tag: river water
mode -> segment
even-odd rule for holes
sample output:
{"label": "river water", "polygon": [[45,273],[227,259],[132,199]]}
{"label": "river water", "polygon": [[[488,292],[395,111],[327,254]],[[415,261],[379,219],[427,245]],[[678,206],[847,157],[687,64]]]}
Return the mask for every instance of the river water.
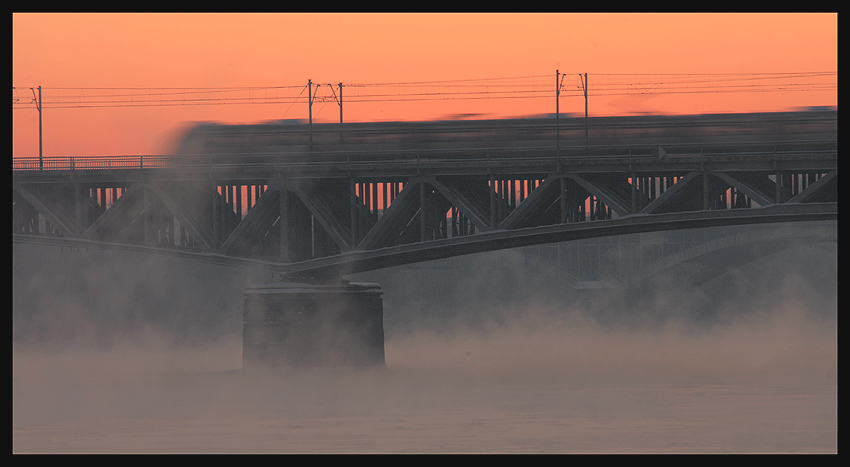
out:
{"label": "river water", "polygon": [[12,453],[837,453],[837,309],[837,244],[824,247],[806,245],[729,272],[716,285],[685,291],[677,274],[661,281],[656,295],[619,297],[609,291],[594,292],[588,299],[530,272],[523,257],[514,251],[451,263],[440,269],[394,269],[357,278],[384,286],[385,368],[241,369],[241,305],[244,280],[232,270],[139,255],[38,249],[15,245],[13,265]]}
{"label": "river water", "polygon": [[837,453],[837,346],[834,332],[794,319],[777,324],[721,330],[695,335],[681,332],[601,331],[580,327],[515,328],[449,335],[437,333],[399,336],[387,340],[385,369],[241,369],[241,342],[237,340],[191,349],[155,345],[72,352],[13,351],[13,453]]}

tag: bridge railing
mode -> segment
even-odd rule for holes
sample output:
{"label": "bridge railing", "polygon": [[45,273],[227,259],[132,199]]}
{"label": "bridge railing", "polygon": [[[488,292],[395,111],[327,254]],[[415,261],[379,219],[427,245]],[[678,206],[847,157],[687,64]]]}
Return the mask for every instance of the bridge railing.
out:
{"label": "bridge railing", "polygon": [[30,170],[103,170],[126,169],[165,168],[174,166],[174,156],[154,155],[129,155],[127,156],[68,156],[26,157],[13,158],[13,170],[25,171]]}
{"label": "bridge railing", "polygon": [[596,159],[609,158],[654,158],[692,156],[710,157],[747,156],[783,156],[837,154],[837,140],[796,140],[784,142],[777,142],[689,143],[649,145],[611,145],[551,146],[504,148],[421,149],[313,152],[239,153],[164,155],[22,157],[12,158],[13,171],[53,170],[128,170],[174,168],[285,167],[294,165],[327,166],[341,167],[369,164],[390,164],[402,166],[413,166],[425,164],[453,163],[486,164],[526,162],[530,164],[539,163],[550,163],[558,159],[566,161],[584,158]]}

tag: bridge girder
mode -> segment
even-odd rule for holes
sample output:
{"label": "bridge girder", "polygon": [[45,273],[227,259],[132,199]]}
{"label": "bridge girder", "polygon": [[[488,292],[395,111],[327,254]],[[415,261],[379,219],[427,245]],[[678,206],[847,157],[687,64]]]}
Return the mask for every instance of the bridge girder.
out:
{"label": "bridge girder", "polygon": [[[426,255],[473,251],[547,239],[541,232],[552,229],[551,242],[577,235],[594,235],[593,225],[604,226],[599,232],[617,231],[619,224],[662,229],[669,225],[665,219],[704,216],[712,222],[753,223],[764,212],[791,212],[804,217],[799,210],[837,217],[837,134],[830,139],[813,141],[800,139],[752,144],[737,142],[709,147],[679,143],[637,151],[617,146],[518,149],[492,157],[488,150],[463,148],[447,151],[382,153],[352,161],[352,154],[318,154],[290,160],[278,156],[242,164],[211,164],[174,168],[170,159],[156,159],[163,165],[154,169],[142,158],[129,158],[121,169],[79,168],[79,161],[51,161],[52,170],[13,170],[13,238],[38,237],[70,241],[110,243],[274,265],[282,271],[308,271],[308,264],[379,264],[428,259]],[[826,214],[820,212],[821,206],[836,206]]]}
{"label": "bridge girder", "polygon": [[[201,183],[187,193],[183,184],[138,183],[129,187],[88,226],[70,222],[39,232],[19,230],[13,233],[14,241],[40,241],[80,244],[114,243],[235,264],[246,264],[278,271],[286,277],[324,277],[497,249],[645,231],[737,224],[837,219],[837,168],[818,177],[783,203],[762,205],[769,191],[780,192],[764,174],[730,173],[711,174],[691,172],[672,178],[672,185],[665,187],[660,179],[645,185],[624,175],[552,174],[527,185],[532,189],[512,200],[500,192],[488,178],[464,186],[462,178],[414,177],[400,183],[387,208],[373,211],[364,196],[375,185],[351,180],[268,183],[240,221],[224,189]],[[39,191],[37,185],[15,185],[16,210],[44,217],[42,224],[68,218],[68,202],[52,205],[56,193],[71,192],[69,187]],[[452,220],[451,215],[464,218],[468,231],[444,229]],[[642,200],[642,208],[634,213],[625,212],[627,195]],[[317,254],[316,233],[323,233],[329,247]],[[193,241],[174,242],[176,228]],[[363,237],[355,237],[357,226],[365,226]],[[171,242],[150,242],[172,234]],[[696,204],[710,209],[691,209]],[[594,203],[601,208],[592,213]]]}

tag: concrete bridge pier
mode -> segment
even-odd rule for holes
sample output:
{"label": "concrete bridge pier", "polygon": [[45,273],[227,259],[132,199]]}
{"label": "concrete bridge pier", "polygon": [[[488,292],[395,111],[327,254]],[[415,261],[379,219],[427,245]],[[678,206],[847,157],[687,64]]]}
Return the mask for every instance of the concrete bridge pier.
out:
{"label": "concrete bridge pier", "polygon": [[378,284],[340,281],[327,283],[295,283],[285,282],[247,286],[244,293],[243,332],[243,368],[260,367],[294,367],[381,366],[385,365],[382,290]]}

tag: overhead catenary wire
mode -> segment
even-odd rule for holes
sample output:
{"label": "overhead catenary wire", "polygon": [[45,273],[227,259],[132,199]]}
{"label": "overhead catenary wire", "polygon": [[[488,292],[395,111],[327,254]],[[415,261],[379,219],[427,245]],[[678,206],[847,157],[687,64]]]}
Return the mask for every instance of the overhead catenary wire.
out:
{"label": "overhead catenary wire", "polygon": [[[671,94],[812,91],[837,90],[837,72],[796,72],[788,73],[646,74],[592,74],[595,84],[586,91],[593,97],[644,94]],[[296,104],[303,101],[304,84],[287,86],[248,86],[208,88],[146,87],[48,88],[50,107],[54,109],[71,108],[134,107],[202,105],[225,105]],[[552,97],[551,75],[533,75],[528,76],[422,81],[347,84],[346,103],[369,102],[498,99],[543,99]],[[584,92],[581,84],[562,83],[561,97],[582,97]],[[32,108],[33,103],[16,95],[15,90],[28,87],[13,87],[13,109]],[[327,95],[316,95],[315,102],[334,99],[329,90]]]}
{"label": "overhead catenary wire", "polygon": [[711,74],[604,74],[594,75],[595,83],[593,90],[595,96],[607,96],[645,94],[665,94],[756,92],[831,90],[837,90],[837,72],[796,72],[794,73],[733,73]]}
{"label": "overhead catenary wire", "polygon": [[[190,88],[51,88],[51,108],[83,108],[200,105],[284,103],[299,102],[302,95],[290,92],[305,86],[277,86],[271,87]],[[20,103],[12,103],[15,108],[21,107]],[[280,91],[287,91],[286,95],[279,94]]]}

